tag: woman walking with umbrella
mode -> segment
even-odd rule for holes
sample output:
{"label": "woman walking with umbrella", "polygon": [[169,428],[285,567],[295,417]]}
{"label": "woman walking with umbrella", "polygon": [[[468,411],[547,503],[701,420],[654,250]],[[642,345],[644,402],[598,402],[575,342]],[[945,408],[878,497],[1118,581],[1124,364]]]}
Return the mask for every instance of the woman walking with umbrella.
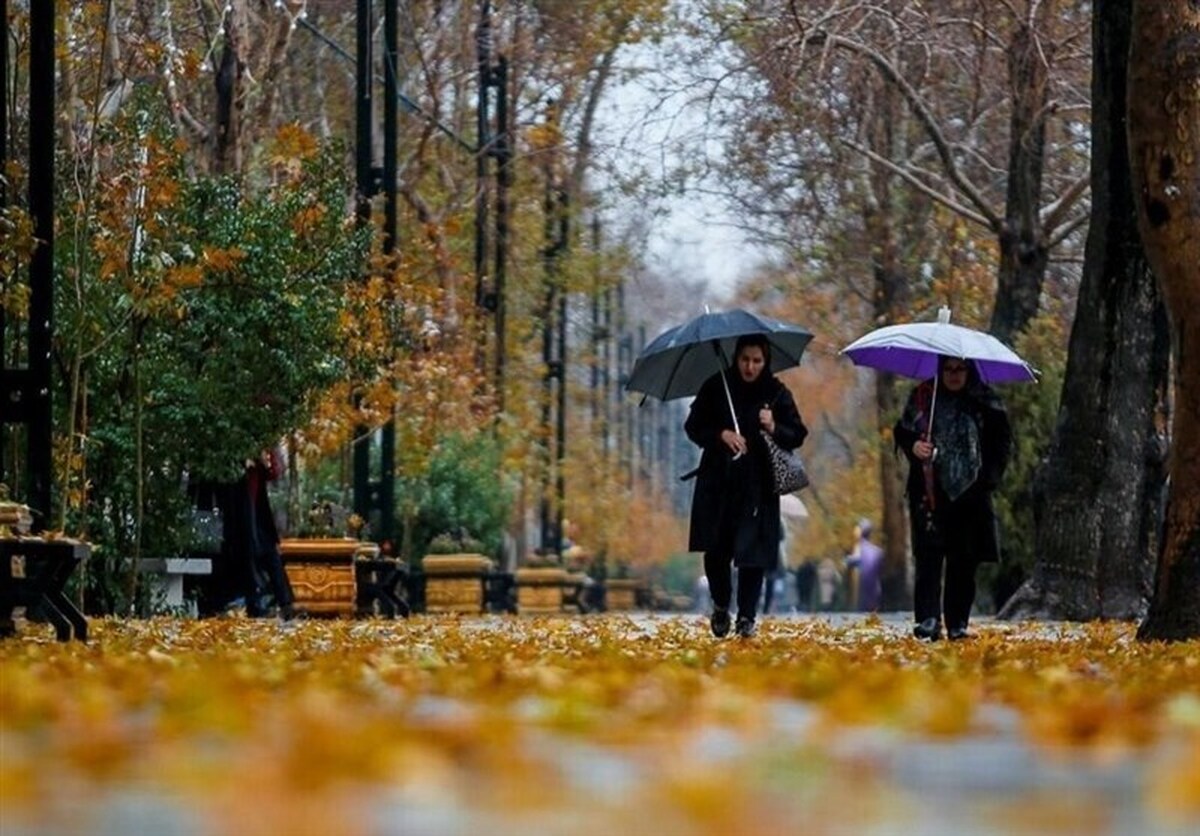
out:
{"label": "woman walking with umbrella", "polygon": [[738,566],[736,635],[749,638],[755,631],[756,610],[765,572],[777,563],[781,526],[779,497],[774,492],[772,471],[762,431],[770,434],[780,447],[791,450],[801,445],[807,433],[789,390],[771,371],[771,343],[764,334],[739,336],[734,347],[734,367],[710,376],[698,391],[684,426],[688,438],[702,448],[691,510],[689,550],[704,552],[704,567],[713,604],[710,624],[715,637],[727,636],[731,626],[732,566]]}
{"label": "woman walking with umbrella", "polygon": [[937,377],[919,384],[910,395],[901,418],[894,427],[895,444],[910,461],[907,489],[915,564],[914,597],[915,636],[932,641],[940,639],[943,616],[950,640],[967,639],[967,626],[975,595],[975,575],[978,563],[999,561],[997,524],[991,498],[1005,470],[1011,447],[1011,430],[1004,405],[994,391],[982,381],[972,360],[946,356],[939,358]]}
{"label": "woman walking with umbrella", "polygon": [[951,324],[949,307],[940,308],[937,321],[889,325],[867,333],[842,350],[855,364],[923,380],[911,393],[902,416],[894,428],[894,442],[910,461],[907,492],[915,567],[915,636],[933,641],[940,638],[943,613],[950,639],[966,639],[968,621],[975,594],[975,572],[979,563],[999,560],[998,531],[991,499],[1007,465],[1011,447],[1011,431],[1006,411],[990,384],[1036,381],[1035,371],[1013,351],[990,334]]}

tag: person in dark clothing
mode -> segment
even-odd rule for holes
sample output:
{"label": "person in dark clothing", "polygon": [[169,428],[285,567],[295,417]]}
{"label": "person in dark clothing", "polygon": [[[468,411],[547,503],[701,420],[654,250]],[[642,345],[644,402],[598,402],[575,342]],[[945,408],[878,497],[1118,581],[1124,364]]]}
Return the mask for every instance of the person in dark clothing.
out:
{"label": "person in dark clothing", "polygon": [[741,336],[736,345],[733,369],[712,375],[702,386],[692,405],[684,426],[688,438],[702,448],[691,509],[689,550],[704,552],[704,566],[713,603],[710,625],[715,637],[727,636],[731,625],[729,609],[733,592],[732,565],[738,566],[736,633],[741,637],[752,637],[765,571],[778,563],[781,520],[779,498],[774,492],[771,467],[761,431],[769,433],[783,449],[799,448],[807,433],[789,389],[770,372],[770,345],[764,336]]}
{"label": "person in dark clothing", "polygon": [[222,516],[224,521],[223,558],[238,568],[248,617],[261,617],[268,614],[264,596],[269,592],[281,617],[287,619],[293,617],[293,594],[285,572],[279,547],[280,540],[267,490],[268,482],[278,478],[280,470],[278,456],[266,450],[258,460],[247,460],[242,478],[223,493]]}
{"label": "person in dark clothing", "polygon": [[975,595],[975,574],[979,563],[999,560],[999,539],[992,497],[1006,469],[1012,445],[1011,430],[1005,407],[994,391],[981,381],[972,361],[951,357],[939,357],[938,381],[928,380],[915,387],[894,430],[895,444],[910,461],[907,490],[915,565],[914,601],[915,636],[932,641],[940,639],[943,617],[950,640],[968,638],[967,626]]}

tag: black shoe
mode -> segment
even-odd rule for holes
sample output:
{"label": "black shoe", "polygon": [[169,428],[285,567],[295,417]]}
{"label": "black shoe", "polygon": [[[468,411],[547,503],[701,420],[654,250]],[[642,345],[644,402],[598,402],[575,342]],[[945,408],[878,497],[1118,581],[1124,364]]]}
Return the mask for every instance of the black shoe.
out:
{"label": "black shoe", "polygon": [[726,609],[715,608],[710,618],[710,624],[713,635],[718,638],[722,638],[728,635],[731,625],[729,611]]}
{"label": "black shoe", "polygon": [[937,619],[933,618],[929,618],[922,621],[913,628],[913,635],[919,639],[931,641],[936,641],[940,639],[941,635],[941,626]]}
{"label": "black shoe", "polygon": [[740,638],[752,638],[756,632],[756,624],[754,619],[741,616],[736,619],[736,625],[735,629],[736,635]]}
{"label": "black shoe", "polygon": [[948,640],[955,641],[964,640],[970,637],[965,625],[963,626],[957,626],[949,627],[947,631]]}

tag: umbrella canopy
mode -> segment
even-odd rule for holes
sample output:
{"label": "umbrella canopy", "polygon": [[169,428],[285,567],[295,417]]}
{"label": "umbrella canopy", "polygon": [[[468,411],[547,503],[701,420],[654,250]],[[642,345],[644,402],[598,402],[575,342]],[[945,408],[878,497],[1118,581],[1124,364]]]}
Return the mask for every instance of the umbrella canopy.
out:
{"label": "umbrella canopy", "polygon": [[804,502],[794,494],[785,494],[780,497],[780,508],[782,516],[786,519],[802,520],[809,517],[809,512]]}
{"label": "umbrella canopy", "polygon": [[895,373],[911,378],[926,379],[936,377],[939,355],[972,360],[985,384],[1036,380],[1036,371],[1008,347],[989,334],[949,323],[950,310],[942,307],[937,322],[910,323],[888,326],[874,330],[856,340],[840,351],[858,365]]}
{"label": "umbrella canopy", "polygon": [[665,400],[695,395],[710,376],[724,369],[733,358],[733,353],[738,337],[761,333],[771,345],[770,373],[799,365],[804,350],[812,338],[812,333],[801,327],[739,309],[722,312],[707,312],[683,324],[667,330],[650,342],[638,356],[624,388]]}

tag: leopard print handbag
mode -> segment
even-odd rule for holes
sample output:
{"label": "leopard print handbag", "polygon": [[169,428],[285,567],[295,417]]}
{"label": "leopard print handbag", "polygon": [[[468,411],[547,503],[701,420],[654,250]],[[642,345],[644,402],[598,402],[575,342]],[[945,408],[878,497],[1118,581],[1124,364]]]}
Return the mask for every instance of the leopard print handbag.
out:
{"label": "leopard print handbag", "polygon": [[766,445],[772,470],[774,492],[778,495],[782,495],[798,491],[808,486],[810,482],[807,472],[798,454],[780,447],[768,432],[760,429]]}

